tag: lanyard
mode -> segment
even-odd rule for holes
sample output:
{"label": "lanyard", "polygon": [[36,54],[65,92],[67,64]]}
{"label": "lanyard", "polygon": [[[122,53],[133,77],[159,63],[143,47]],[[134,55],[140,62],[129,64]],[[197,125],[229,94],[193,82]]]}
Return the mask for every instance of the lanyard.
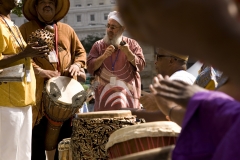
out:
{"label": "lanyard", "polygon": [[61,72],[61,68],[60,61],[58,54],[59,54],[58,49],[58,29],[56,24],[54,24],[55,36],[55,47],[56,55],[58,59],[57,68],[59,72]]}
{"label": "lanyard", "polygon": [[113,71],[114,71],[114,67],[118,58],[118,57],[120,50],[118,48],[118,52],[113,64],[112,59],[112,55],[111,58],[112,70]]}

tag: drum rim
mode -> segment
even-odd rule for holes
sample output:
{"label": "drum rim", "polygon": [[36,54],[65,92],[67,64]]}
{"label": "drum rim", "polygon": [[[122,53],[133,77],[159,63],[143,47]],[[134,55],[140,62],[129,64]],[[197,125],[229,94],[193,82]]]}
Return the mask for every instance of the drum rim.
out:
{"label": "drum rim", "polygon": [[178,137],[181,131],[181,127],[176,124],[175,122],[167,121],[159,121],[155,122],[151,122],[143,123],[125,127],[117,130],[111,134],[107,143],[106,144],[105,149],[107,150],[114,145],[118,143],[120,143],[134,139],[138,138],[153,137],[166,137],[164,136]]}
{"label": "drum rim", "polygon": [[[58,76],[56,77],[50,78],[47,82],[45,86],[45,91],[48,97],[49,97],[50,89],[50,82],[54,82],[52,81],[59,78],[62,79],[69,79],[70,82],[71,80],[71,83],[74,83],[80,87],[80,88],[79,92],[84,91],[84,89],[82,85],[78,81],[73,78],[65,76]],[[52,100],[56,103],[59,103],[65,105],[72,105],[72,102],[70,103],[62,101],[61,102],[61,97],[63,96],[60,96],[57,101]]]}
{"label": "drum rim", "polygon": [[97,111],[93,112],[81,113],[76,113],[75,116],[76,119],[81,119],[98,118],[119,118],[132,117],[136,117],[133,115],[132,114],[130,110],[112,110],[110,111]]}
{"label": "drum rim", "polygon": [[116,160],[136,160],[140,158],[140,157],[143,158],[148,158],[143,156],[146,156],[150,154],[148,153],[156,154],[157,157],[157,154],[163,153],[169,151],[168,158],[167,160],[170,160],[171,158],[171,153],[173,150],[175,146],[176,145],[168,145],[170,146],[161,147],[147,150],[135,153],[134,153],[127,155],[115,158],[113,159]]}

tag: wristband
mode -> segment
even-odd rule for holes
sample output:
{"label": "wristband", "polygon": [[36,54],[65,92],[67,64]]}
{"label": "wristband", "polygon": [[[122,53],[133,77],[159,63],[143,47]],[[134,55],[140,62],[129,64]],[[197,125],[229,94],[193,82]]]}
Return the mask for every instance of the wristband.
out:
{"label": "wristband", "polygon": [[173,121],[171,120],[171,116],[172,110],[176,107],[178,106],[174,106],[170,108],[168,116],[170,121]]}

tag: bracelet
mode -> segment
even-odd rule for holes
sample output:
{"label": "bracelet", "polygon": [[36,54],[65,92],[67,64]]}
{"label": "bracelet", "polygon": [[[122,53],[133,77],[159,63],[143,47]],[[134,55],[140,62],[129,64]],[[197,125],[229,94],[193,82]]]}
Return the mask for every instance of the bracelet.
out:
{"label": "bracelet", "polygon": [[171,116],[172,110],[176,107],[178,106],[174,106],[170,108],[168,116],[170,121],[171,121]]}

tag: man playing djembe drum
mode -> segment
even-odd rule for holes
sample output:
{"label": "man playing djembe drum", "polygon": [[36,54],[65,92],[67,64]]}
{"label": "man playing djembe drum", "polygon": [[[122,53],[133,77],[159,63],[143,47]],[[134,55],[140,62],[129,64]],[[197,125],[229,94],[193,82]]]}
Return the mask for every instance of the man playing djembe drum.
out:
{"label": "man playing djembe drum", "polygon": [[[73,29],[69,25],[59,22],[67,13],[69,9],[70,4],[69,0],[26,0],[23,6],[23,15],[30,21],[20,26],[20,30],[25,40],[28,41],[29,35],[38,29],[43,29],[46,25],[50,25],[54,28],[55,38],[55,47],[54,53],[48,53],[52,56],[57,56],[52,59],[41,58],[41,57],[33,59],[33,65],[36,77],[37,85],[36,97],[37,101],[37,105],[33,109],[33,124],[32,149],[32,159],[35,160],[41,159],[41,160],[45,159],[45,154],[44,141],[47,122],[46,116],[44,116],[43,106],[41,105],[42,99],[42,92],[44,88],[44,82],[49,79],[60,75],[70,77],[77,78],[77,76],[85,76],[84,70],[86,62],[86,53],[84,48],[79,40],[77,35]],[[71,118],[70,120],[65,121],[60,132],[59,141],[63,139],[71,136]],[[55,155],[55,159],[58,159],[57,152]]]}
{"label": "man playing djembe drum", "polygon": [[[109,13],[108,18],[108,22],[106,26],[106,34],[104,38],[96,42],[93,46],[91,50],[87,59],[88,69],[89,73],[96,76],[99,82],[99,86],[95,91],[95,100],[94,109],[95,111],[112,110],[117,110],[123,108],[140,108],[139,98],[141,93],[141,81],[140,77],[139,72],[143,70],[145,65],[145,59],[141,48],[138,43],[134,40],[122,35],[125,29],[124,25],[121,20],[118,12],[114,11]],[[119,44],[122,40],[124,43]]]}

